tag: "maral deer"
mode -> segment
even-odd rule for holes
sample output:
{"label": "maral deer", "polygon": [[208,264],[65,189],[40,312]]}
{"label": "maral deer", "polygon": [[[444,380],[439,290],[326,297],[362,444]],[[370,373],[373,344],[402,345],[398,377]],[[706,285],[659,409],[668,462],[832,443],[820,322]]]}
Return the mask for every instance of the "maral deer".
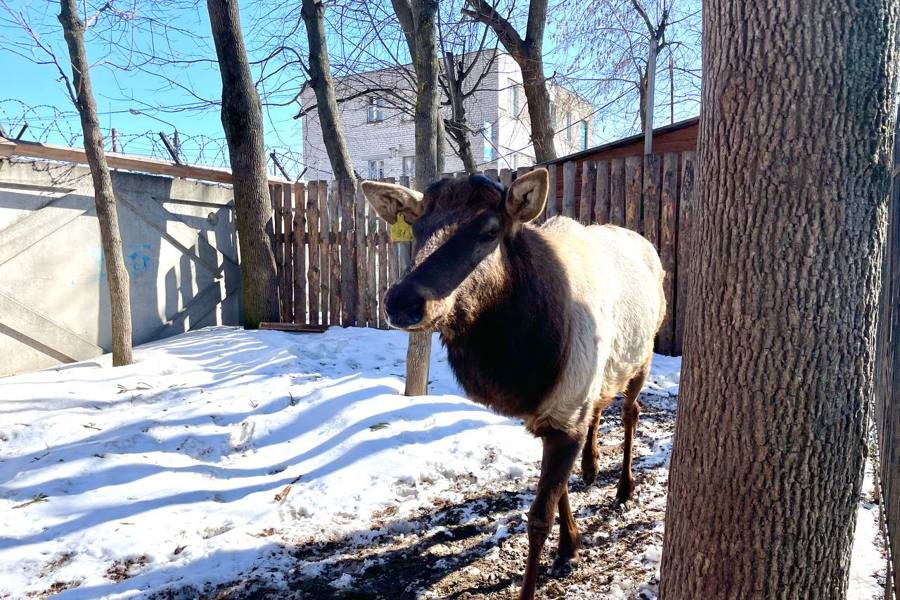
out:
{"label": "maral deer", "polygon": [[523,419],[529,431],[543,440],[543,456],[537,492],[528,517],[529,552],[520,598],[533,599],[541,551],[558,509],[560,520],[558,562],[575,558],[581,542],[568,499],[568,478],[580,451],[584,481],[593,482],[598,470],[597,433],[600,415],[619,392],[624,393],[624,461],[616,499],[625,503],[633,494],[632,447],[639,411],[637,399],[650,367],[654,337],[665,315],[662,264],[653,246],[638,234],[612,225],[586,227],[566,217],[554,217],[539,226],[528,224],[542,212],[548,193],[549,178],[546,169],[537,169],[515,180],[508,188],[483,176],[437,181],[421,193],[399,185],[368,181],[361,184],[368,200],[382,218],[393,224],[401,214],[412,226],[417,249],[412,268],[385,296],[385,311],[391,326],[406,330],[437,330],[447,349],[450,365],[468,396],[502,414]]}

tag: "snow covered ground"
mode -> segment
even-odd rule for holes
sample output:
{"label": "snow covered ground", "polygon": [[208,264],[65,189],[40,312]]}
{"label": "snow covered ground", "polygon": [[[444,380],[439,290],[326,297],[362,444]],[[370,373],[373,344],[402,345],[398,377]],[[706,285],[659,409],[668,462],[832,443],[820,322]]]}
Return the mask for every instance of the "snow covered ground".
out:
{"label": "snow covered ground", "polygon": [[[332,329],[321,335],[238,330],[219,327],[189,333],[137,349],[135,365],[111,370],[108,357],[0,381],[0,598],[58,597],[67,599],[241,597],[253,590],[265,597],[333,597],[352,592],[367,598],[392,589],[396,597],[437,598],[466,593],[479,598],[501,597],[517,584],[527,544],[524,515],[531,500],[540,460],[540,445],[516,421],[500,417],[463,398],[437,341],[432,359],[431,396],[415,398],[401,396],[407,335],[368,329]],[[572,504],[586,541],[583,561],[571,571],[541,580],[545,597],[590,598],[653,598],[655,592],[680,360],[658,356],[642,400],[644,407],[637,442],[637,501],[622,509],[611,504],[620,461],[621,430],[615,404],[604,422],[599,483],[586,488],[574,476]],[[877,505],[862,502],[850,596],[859,599],[876,597],[884,562],[875,543]]]}

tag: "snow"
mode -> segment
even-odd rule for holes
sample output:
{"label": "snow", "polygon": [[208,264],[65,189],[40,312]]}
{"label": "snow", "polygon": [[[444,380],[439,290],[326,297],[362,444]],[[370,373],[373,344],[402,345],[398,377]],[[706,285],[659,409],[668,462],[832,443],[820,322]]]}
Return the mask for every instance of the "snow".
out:
{"label": "snow", "polygon": [[[494,488],[537,476],[541,445],[515,420],[502,417],[464,398],[436,339],[432,358],[430,396],[402,397],[407,337],[403,332],[333,328],[322,334],[297,334],[210,327],[137,348],[132,366],[111,369],[109,357],[0,380],[0,598],[57,592],[61,599],[137,598],[159,590],[228,582],[258,565],[265,565],[267,582],[273,585],[295,564],[283,547],[348,538],[364,543],[380,534],[405,535],[412,522],[395,518],[381,528],[372,526],[379,514],[412,515],[425,507],[462,500],[456,481],[464,479],[481,488]],[[877,511],[861,508],[851,587],[864,597],[877,587],[876,571],[883,562],[875,545]],[[674,409],[681,359],[656,356],[644,394]],[[635,468],[667,468],[672,434],[653,434]],[[492,526],[494,543],[521,536],[522,508]],[[660,547],[653,546],[634,558],[658,570]],[[643,583],[624,579],[615,583],[617,597],[628,597]],[[657,495],[639,487],[647,502],[664,510],[664,475]],[[355,577],[347,573],[330,581],[334,590],[352,589]],[[299,567],[309,577],[323,572],[326,565],[322,561]]]}

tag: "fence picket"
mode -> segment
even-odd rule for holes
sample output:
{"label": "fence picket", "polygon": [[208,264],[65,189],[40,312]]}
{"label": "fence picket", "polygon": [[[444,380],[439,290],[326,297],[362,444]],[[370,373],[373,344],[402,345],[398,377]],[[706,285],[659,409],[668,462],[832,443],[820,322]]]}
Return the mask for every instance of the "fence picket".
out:
{"label": "fence picket", "polygon": [[342,236],[341,221],[341,205],[338,185],[333,181],[332,186],[330,213],[330,233],[329,237],[330,245],[330,270],[331,274],[330,281],[329,320],[329,325],[337,326],[342,324],[341,315],[341,268],[340,241]]}
{"label": "fence picket", "polygon": [[293,260],[294,302],[294,323],[304,324],[308,323],[306,309],[306,282],[305,275],[306,265],[305,200],[306,186],[301,182],[296,182],[294,187],[293,239],[294,243]]}
{"label": "fence picket", "polygon": [[388,255],[390,244],[389,235],[387,224],[379,217],[378,222],[378,295],[376,301],[376,315],[379,327],[384,330],[388,328],[382,304],[383,300],[388,288]]}
{"label": "fence picket", "polygon": [[329,247],[330,217],[328,209],[328,182],[320,180],[318,190],[319,224],[320,303],[321,321],[323,325],[329,324],[328,314],[329,302],[330,264]]}
{"label": "fence picket", "polygon": [[674,348],[674,331],[675,313],[678,309],[676,305],[675,291],[676,247],[675,242],[677,223],[677,195],[678,161],[678,153],[666,153],[663,157],[663,171],[660,218],[660,257],[666,273],[664,281],[664,290],[667,306],[667,311],[659,332],[658,339],[659,348],[662,353],[671,354]]}
{"label": "fence picket", "polygon": [[323,182],[313,181],[308,183],[306,210],[308,234],[308,252],[307,287],[309,310],[308,323],[315,325],[320,324],[320,298],[321,294],[320,277],[320,246],[319,233],[320,229],[319,218],[319,187]]}
{"label": "fence picket", "polygon": [[625,225],[627,228],[640,233],[642,232],[641,217],[642,173],[642,157],[638,156],[631,156],[626,159],[625,166],[625,179],[626,183],[625,204]]}
{"label": "fence picket", "polygon": [[575,184],[577,163],[573,161],[563,163],[563,188],[562,215],[572,218],[576,218],[575,210],[576,182]]}
{"label": "fence picket", "polygon": [[595,204],[594,209],[596,222],[602,225],[608,223],[610,218],[610,163],[607,161],[598,161],[596,164],[596,183]]}
{"label": "fence picket", "polygon": [[367,268],[366,275],[368,300],[367,313],[367,318],[368,326],[374,328],[378,326],[378,300],[376,274],[376,270],[377,248],[376,244],[377,232],[377,218],[374,209],[370,206],[368,210],[366,242],[367,242]]}
{"label": "fence picket", "polygon": [[282,227],[283,227],[282,190],[281,186],[276,184],[270,184],[269,187],[270,198],[272,207],[272,221],[273,229],[272,233],[274,241],[274,256],[276,265],[277,285],[279,297],[279,304],[280,320],[283,321],[286,311],[284,259],[284,241]]}
{"label": "fence picket", "polygon": [[294,287],[293,222],[292,199],[291,192],[292,186],[288,184],[281,184],[277,187],[282,188],[283,247],[284,261],[284,283],[283,287],[284,293],[284,310],[282,314],[282,321],[288,323],[294,323]]}
{"label": "fence picket", "polygon": [[696,190],[696,152],[685,152],[682,157],[681,193],[678,202],[678,228],[676,242],[676,267],[675,319],[674,352],[681,355],[684,336],[684,316],[686,312],[689,287],[688,281],[690,265],[690,241]]}
{"label": "fence picket", "polygon": [[593,194],[596,183],[596,163],[593,161],[584,161],[582,164],[582,175],[581,194],[579,200],[579,221],[586,226],[592,223],[593,201]]}
{"label": "fence picket", "polygon": [[643,234],[658,250],[659,246],[660,189],[660,183],[662,159],[661,154],[652,154],[644,158],[643,183]]}
{"label": "fence picket", "polygon": [[611,160],[610,181],[610,214],[609,221],[611,224],[624,227],[625,223],[624,200],[625,202],[625,161],[621,158]]}

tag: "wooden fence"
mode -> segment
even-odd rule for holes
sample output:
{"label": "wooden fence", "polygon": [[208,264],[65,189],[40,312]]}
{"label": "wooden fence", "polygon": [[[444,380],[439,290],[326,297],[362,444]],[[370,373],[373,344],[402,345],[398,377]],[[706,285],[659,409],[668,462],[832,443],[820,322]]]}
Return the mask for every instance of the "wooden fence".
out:
{"label": "wooden fence", "polygon": [[888,544],[888,552],[885,599],[900,597],[900,540],[900,346],[900,257],[900,161],[900,129],[895,134],[895,173],[889,209],[888,239],[882,267],[882,285],[876,344],[876,382],[874,398],[874,419],[878,436],[877,473],[881,512],[881,527]]}
{"label": "wooden fence", "polygon": [[[357,196],[353,215],[342,215],[335,186],[323,181],[270,184],[273,207],[273,236],[282,302],[282,320],[287,323],[346,325],[352,316],[342,312],[340,244],[354,242],[357,251],[356,270],[358,283],[355,321],[358,326],[387,328],[381,304],[385,291],[400,277],[410,250],[409,245],[390,242],[388,228],[361,197]],[[686,259],[686,242],[694,193],[694,151],[599,161],[568,162],[550,166],[551,190],[557,189],[556,178],[563,177],[562,193],[549,201],[541,220],[560,214],[574,218],[583,223],[613,223],[642,233],[659,251],[666,271],[665,290],[669,309],[657,340],[657,352],[680,355],[683,330],[683,309],[687,291],[684,282]],[[526,167],[516,170],[488,170],[483,174],[508,185],[518,176],[533,169]],[[409,185],[408,178],[400,177],[398,183]]]}

